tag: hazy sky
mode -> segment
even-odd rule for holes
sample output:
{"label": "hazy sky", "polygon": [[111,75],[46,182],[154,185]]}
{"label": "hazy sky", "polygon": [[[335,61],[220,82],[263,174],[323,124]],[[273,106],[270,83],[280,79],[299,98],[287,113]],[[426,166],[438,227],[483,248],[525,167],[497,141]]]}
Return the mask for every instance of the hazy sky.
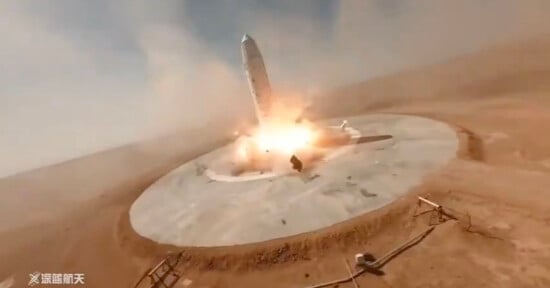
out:
{"label": "hazy sky", "polygon": [[0,47],[0,177],[168,132],[176,128],[192,128],[250,113],[252,108],[240,62],[240,41],[243,34],[248,33],[255,37],[264,55],[273,85],[281,91],[309,93],[418,65],[435,62],[497,42],[550,32],[550,1],[474,0],[439,1],[357,0],[334,1],[324,0],[283,1],[255,0],[184,1],[108,0],[83,1],[61,0],[0,0],[0,34],[3,38]]}

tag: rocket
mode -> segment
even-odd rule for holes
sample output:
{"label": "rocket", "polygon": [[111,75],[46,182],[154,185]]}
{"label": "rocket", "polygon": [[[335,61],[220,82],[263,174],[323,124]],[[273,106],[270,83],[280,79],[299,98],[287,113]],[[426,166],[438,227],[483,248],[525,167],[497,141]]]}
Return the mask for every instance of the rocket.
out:
{"label": "rocket", "polygon": [[255,111],[259,125],[263,124],[269,119],[273,104],[273,97],[269,80],[263,58],[257,45],[254,39],[245,33],[242,39],[241,45],[242,59],[254,105],[255,107]]}
{"label": "rocket", "polygon": [[[269,126],[273,120],[276,101],[278,100],[272,92],[270,83],[262,55],[254,39],[247,34],[242,37],[241,46],[242,60],[254,106],[259,127]],[[321,148],[337,147],[350,144],[352,140],[356,139],[357,135],[351,133],[346,121],[344,120],[340,126],[330,126],[315,129],[317,135],[313,138],[312,143],[307,143],[307,145],[312,145],[310,151],[299,157],[305,157],[306,163],[295,154],[300,148],[292,153],[290,160],[293,169],[301,172],[305,165],[318,158],[317,154],[322,153],[314,149]],[[268,153],[271,146],[258,144],[258,139],[253,139],[247,134],[246,140],[239,151],[239,158],[235,174],[243,173],[246,171],[263,171],[271,169],[276,153]],[[299,115],[297,119],[293,120],[296,124],[301,121],[302,115]],[[282,141],[294,140],[289,138]],[[286,127],[292,129],[297,127]]]}

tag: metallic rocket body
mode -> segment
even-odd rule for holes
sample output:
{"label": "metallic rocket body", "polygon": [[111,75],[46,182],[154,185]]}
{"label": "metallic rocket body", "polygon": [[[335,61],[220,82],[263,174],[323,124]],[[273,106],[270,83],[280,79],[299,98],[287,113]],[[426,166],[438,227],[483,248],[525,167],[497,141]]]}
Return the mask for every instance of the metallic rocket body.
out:
{"label": "metallic rocket body", "polygon": [[245,34],[242,39],[241,48],[244,68],[246,72],[247,78],[254,103],[257,117],[260,125],[266,122],[270,115],[272,107],[272,101],[271,88],[262,56],[256,43],[249,35]]}

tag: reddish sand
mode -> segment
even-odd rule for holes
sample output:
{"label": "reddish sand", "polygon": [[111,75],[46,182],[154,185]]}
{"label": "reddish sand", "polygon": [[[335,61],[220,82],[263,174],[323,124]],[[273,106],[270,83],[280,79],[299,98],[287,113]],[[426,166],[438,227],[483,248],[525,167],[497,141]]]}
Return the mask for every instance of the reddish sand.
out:
{"label": "reddish sand", "polygon": [[[550,36],[493,48],[444,63],[373,80],[337,91],[312,109],[312,114],[334,116],[375,111],[420,115],[448,122],[457,127],[463,146],[457,158],[443,169],[425,178],[425,183],[394,204],[344,223],[316,232],[254,245],[206,249],[184,248],[183,277],[193,281],[189,287],[300,287],[347,276],[343,258],[352,261],[354,253],[365,252],[379,256],[425,228],[430,221],[430,213],[414,218],[416,195],[423,195],[445,206],[459,219],[442,223],[422,241],[390,261],[381,269],[385,275],[365,274],[357,279],[359,287],[550,287],[550,135]],[[184,140],[176,138],[132,148],[123,148],[0,180],[0,191],[7,201],[0,205],[0,282],[14,274],[16,283],[13,287],[27,287],[29,272],[86,273],[87,287],[131,287],[146,269],[169,251],[178,251],[183,248],[159,246],[136,235],[128,225],[128,208],[141,191],[166,171],[192,156],[210,149],[215,143],[202,134],[204,146],[200,148],[180,145]],[[93,195],[66,199],[70,193]],[[351,282],[337,287],[354,287]]]}

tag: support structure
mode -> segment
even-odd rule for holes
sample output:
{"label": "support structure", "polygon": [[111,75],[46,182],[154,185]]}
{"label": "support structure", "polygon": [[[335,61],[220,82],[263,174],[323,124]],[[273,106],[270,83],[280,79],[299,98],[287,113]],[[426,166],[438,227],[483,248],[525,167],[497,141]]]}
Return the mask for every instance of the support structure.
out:
{"label": "support structure", "polygon": [[[429,212],[434,213],[435,213],[438,220],[438,223],[441,223],[449,219],[455,219],[456,221],[456,217],[448,213],[444,210],[443,206],[436,203],[425,198],[419,196],[417,197],[418,199],[417,206],[414,213],[413,217],[416,217]],[[425,211],[417,213],[418,212],[417,210],[423,205],[421,204],[425,204],[431,207],[432,209]]]}
{"label": "support structure", "polygon": [[[182,255],[182,252],[176,254],[170,255],[164,259],[151,269],[143,275],[133,288],[170,288],[174,286],[181,276],[179,272],[176,269]],[[145,283],[145,278],[149,278],[150,282],[149,284]]]}

